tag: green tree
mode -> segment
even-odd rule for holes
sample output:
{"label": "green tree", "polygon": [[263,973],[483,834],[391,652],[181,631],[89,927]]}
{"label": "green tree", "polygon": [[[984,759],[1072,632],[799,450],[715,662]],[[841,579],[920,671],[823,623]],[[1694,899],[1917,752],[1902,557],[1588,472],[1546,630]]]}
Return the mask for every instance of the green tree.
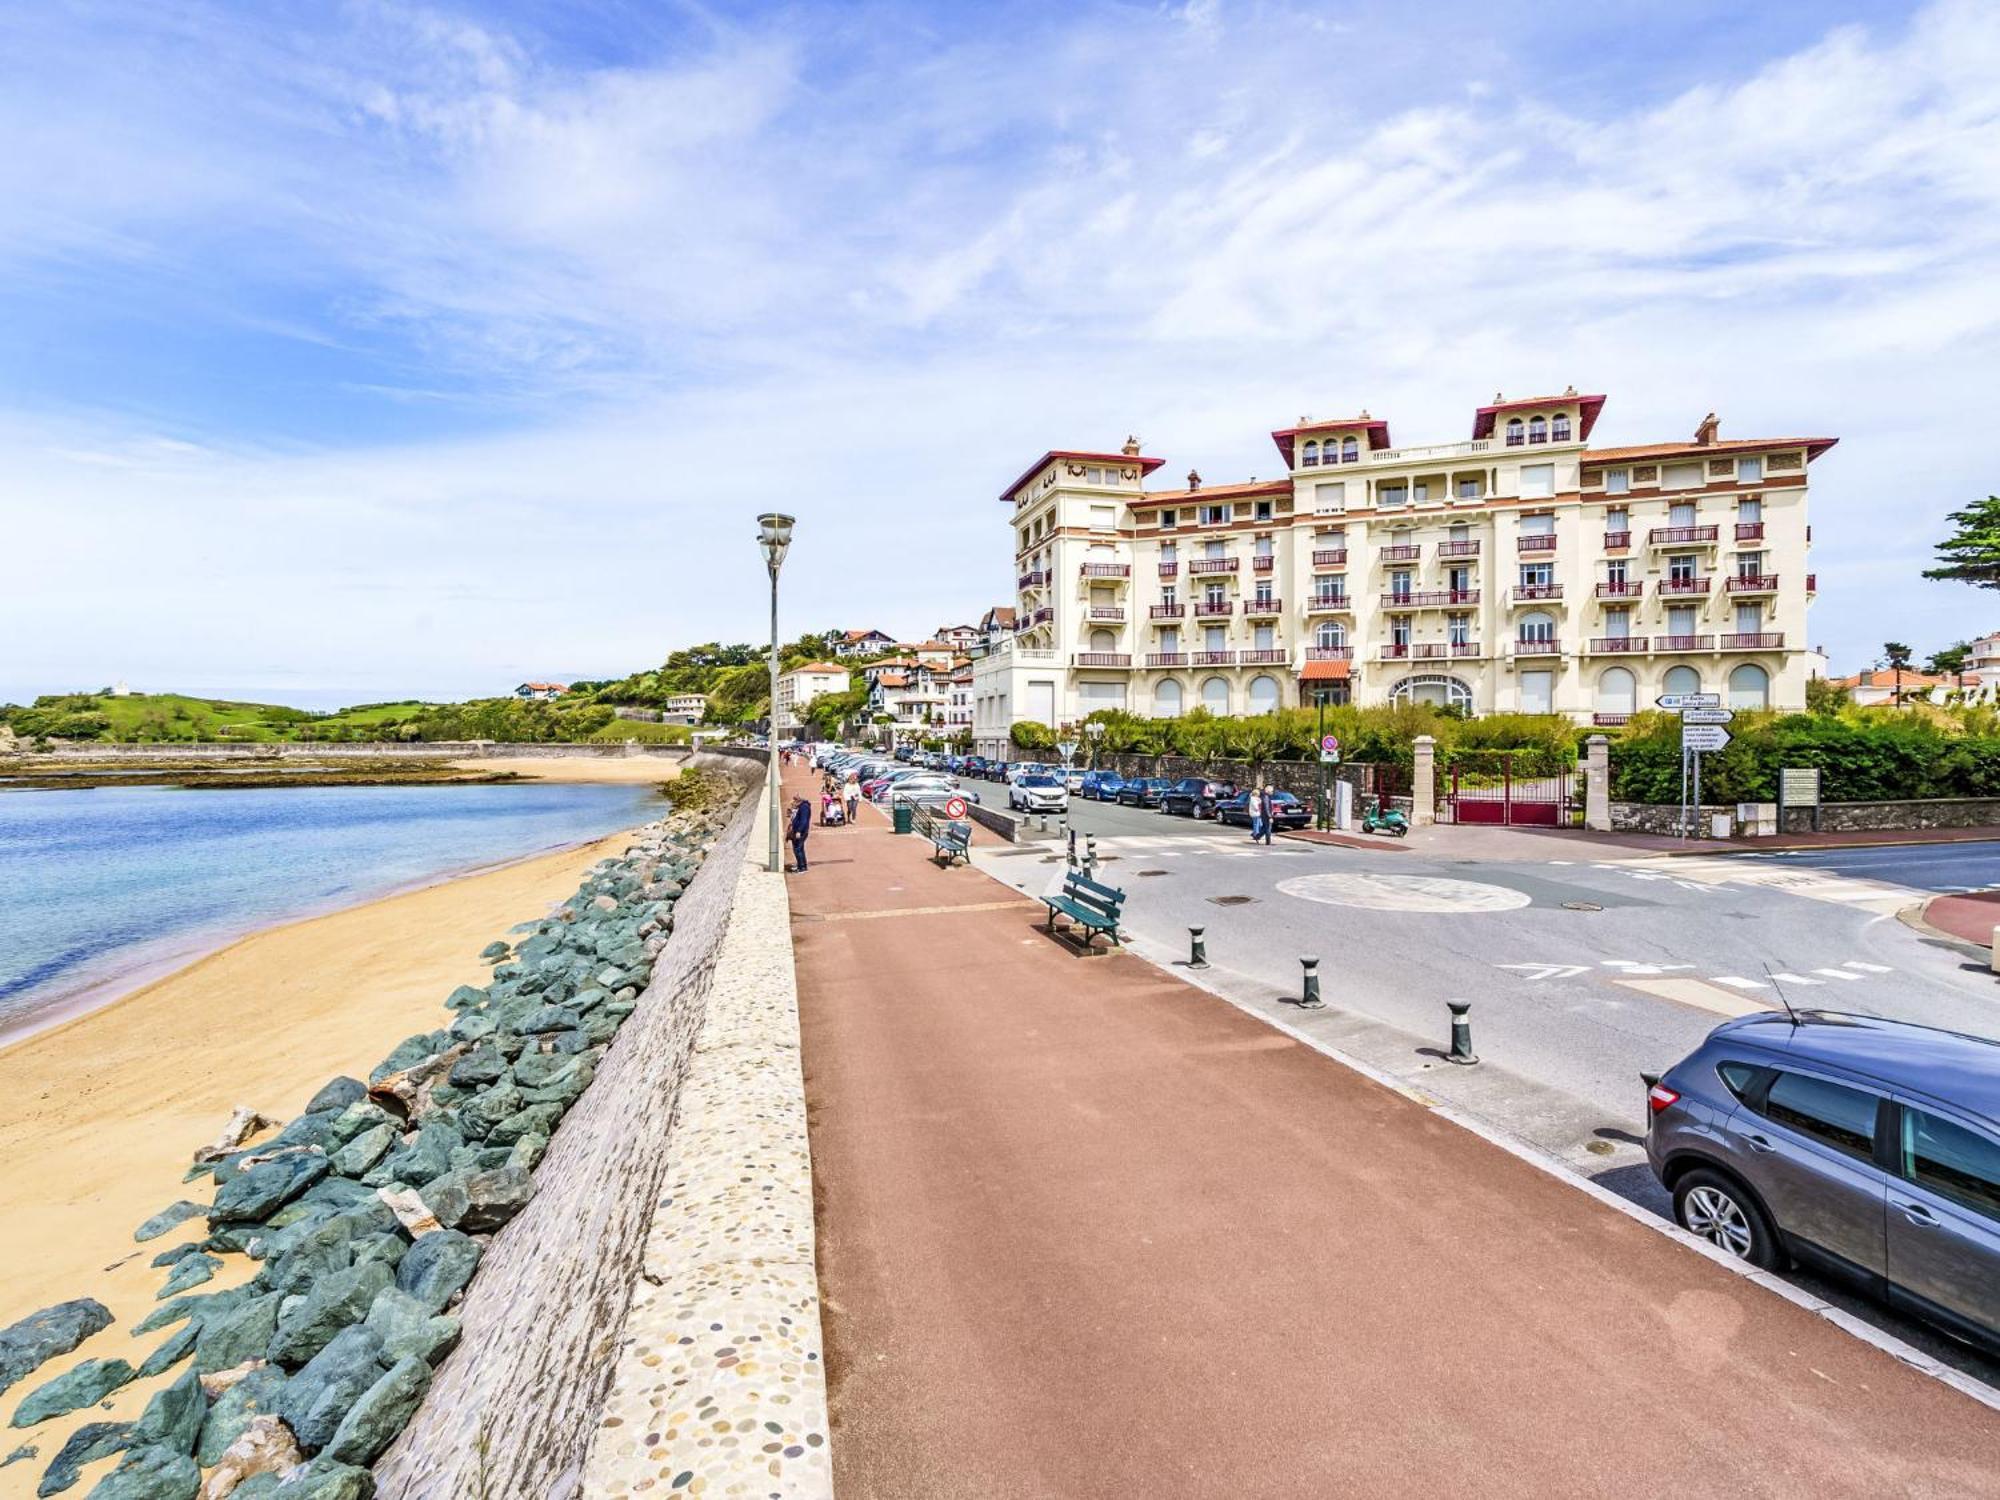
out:
{"label": "green tree", "polygon": [[1953,533],[1935,547],[1939,566],[1924,571],[1926,579],[1967,582],[1977,587],[2000,589],[2000,496],[1990,495],[1983,500],[1947,516],[1954,528]]}
{"label": "green tree", "polygon": [[1049,726],[1038,721],[1022,720],[1015,723],[1010,730],[1010,741],[1019,749],[1040,752],[1052,752],[1057,742],[1055,735]]}
{"label": "green tree", "polygon": [[1884,643],[1882,664],[1893,673],[1892,703],[1901,704],[1903,696],[1902,674],[1911,669],[1913,654],[1911,648],[1903,642],[1892,641]]}
{"label": "green tree", "polygon": [[1822,716],[1835,716],[1852,704],[1851,694],[1846,688],[1838,686],[1828,679],[1815,677],[1807,679],[1805,692],[1807,711],[1811,714]]}
{"label": "green tree", "polygon": [[1926,663],[1926,671],[1933,674],[1957,679],[1958,689],[1963,690],[1963,675],[1971,655],[1970,643],[1960,643],[1931,653]]}

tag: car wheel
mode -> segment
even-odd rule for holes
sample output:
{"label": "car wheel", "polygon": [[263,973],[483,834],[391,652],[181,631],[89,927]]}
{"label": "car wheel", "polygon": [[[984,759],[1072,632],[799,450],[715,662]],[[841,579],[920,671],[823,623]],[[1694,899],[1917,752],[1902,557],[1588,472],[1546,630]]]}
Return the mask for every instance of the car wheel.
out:
{"label": "car wheel", "polygon": [[1781,1269],[1785,1258],[1769,1219],[1751,1194],[1734,1177],[1717,1170],[1698,1168],[1687,1173],[1676,1184],[1673,1198],[1676,1218],[1683,1228],[1727,1253],[1765,1270]]}

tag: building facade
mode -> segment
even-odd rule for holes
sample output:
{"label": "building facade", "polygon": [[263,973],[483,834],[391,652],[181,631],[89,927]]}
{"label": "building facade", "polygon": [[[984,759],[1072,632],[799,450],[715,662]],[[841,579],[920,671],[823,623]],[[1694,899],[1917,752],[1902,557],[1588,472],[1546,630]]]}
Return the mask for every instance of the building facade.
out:
{"label": "building facade", "polygon": [[[1816,588],[1808,566],[1807,467],[1834,438],[1722,439],[1711,415],[1688,441],[1593,449],[1587,444],[1605,397],[1568,393],[1478,407],[1468,441],[1395,448],[1385,419],[1307,420],[1272,433],[1287,476],[1268,482],[1148,490],[1144,481],[1161,463],[1129,440],[1120,453],[1048,452],[1008,487],[1019,591],[1013,648],[985,698],[1052,727],[1106,707],[1171,717],[1199,705],[1219,714],[1255,714],[1311,701],[1429,701],[1475,712],[1558,712],[1585,723],[1619,723],[1663,692],[1714,691],[1735,707],[1803,708],[1807,665],[1806,607]],[[975,692],[975,738],[988,739]]]}
{"label": "building facade", "polygon": [[699,693],[674,694],[668,698],[664,710],[665,722],[696,726],[704,720],[707,708],[707,696]]}
{"label": "building facade", "polygon": [[816,662],[803,664],[780,674],[777,683],[775,727],[779,736],[794,736],[804,725],[799,716],[807,704],[822,694],[847,692],[849,684],[849,668],[834,663]]}

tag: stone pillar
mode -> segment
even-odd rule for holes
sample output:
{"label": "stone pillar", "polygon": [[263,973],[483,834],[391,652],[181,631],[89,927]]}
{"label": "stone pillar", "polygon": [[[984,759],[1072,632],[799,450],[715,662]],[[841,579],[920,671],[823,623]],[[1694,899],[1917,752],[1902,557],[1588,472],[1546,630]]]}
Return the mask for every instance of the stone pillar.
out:
{"label": "stone pillar", "polygon": [[1428,826],[1435,822],[1435,737],[1421,734],[1415,739],[1413,747],[1414,756],[1411,823],[1413,827]]}
{"label": "stone pillar", "polygon": [[1611,831],[1608,749],[1608,737],[1598,734],[1587,737],[1585,769],[1586,785],[1585,826],[1588,830]]}

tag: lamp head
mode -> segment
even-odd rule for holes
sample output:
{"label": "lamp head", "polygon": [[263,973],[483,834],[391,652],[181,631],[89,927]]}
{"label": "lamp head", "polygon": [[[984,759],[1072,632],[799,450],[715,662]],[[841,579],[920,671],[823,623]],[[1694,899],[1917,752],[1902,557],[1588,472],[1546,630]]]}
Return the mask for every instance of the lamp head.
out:
{"label": "lamp head", "polygon": [[792,516],[780,513],[767,513],[759,516],[759,545],[764,554],[769,570],[775,575],[783,563],[791,541],[794,521]]}

